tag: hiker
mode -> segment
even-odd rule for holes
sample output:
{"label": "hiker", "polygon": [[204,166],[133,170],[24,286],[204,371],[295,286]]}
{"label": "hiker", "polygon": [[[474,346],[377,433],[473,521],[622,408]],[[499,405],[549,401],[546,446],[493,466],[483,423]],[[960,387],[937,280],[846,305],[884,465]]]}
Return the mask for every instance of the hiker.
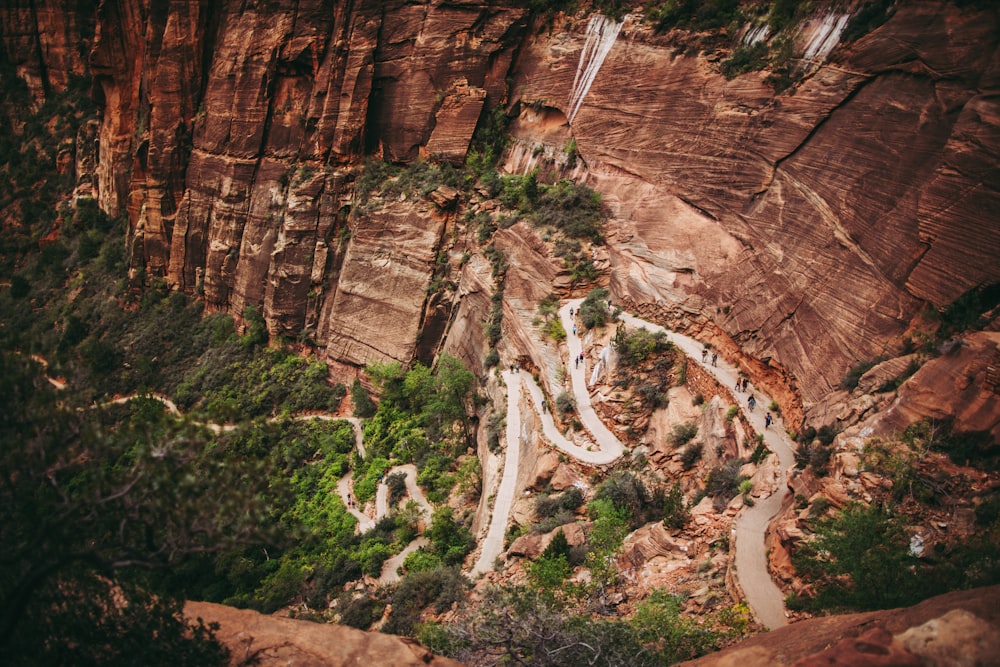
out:
{"label": "hiker", "polygon": [[712,365],[713,367],[717,366],[717,362],[718,356],[717,352],[713,352],[712,357]]}
{"label": "hiker", "polygon": [[542,406],[543,413],[546,412],[547,412],[547,403],[546,399],[543,399],[541,404]]}
{"label": "hiker", "polygon": [[767,412],[765,418],[765,428],[768,428],[772,422],[772,416],[770,412]]}
{"label": "hiker", "polygon": [[743,377],[742,383],[743,391],[747,391],[749,380],[747,377]]}
{"label": "hiker", "polygon": [[575,368],[578,368],[579,366],[579,357],[575,357],[574,361],[575,363]]}
{"label": "hiker", "polygon": [[708,353],[708,349],[706,346],[702,351],[702,363],[705,363]]}
{"label": "hiker", "polygon": [[575,336],[577,333],[577,327],[574,323],[573,328],[573,335]]}
{"label": "hiker", "polygon": [[748,409],[752,412],[754,408],[756,403],[754,396],[751,394],[748,399]]}
{"label": "hiker", "polygon": [[741,390],[742,383],[740,378],[737,378],[735,386],[735,392],[739,393]]}
{"label": "hiker", "polygon": [[574,313],[574,309],[571,307],[569,310],[569,314],[571,318],[573,317]]}

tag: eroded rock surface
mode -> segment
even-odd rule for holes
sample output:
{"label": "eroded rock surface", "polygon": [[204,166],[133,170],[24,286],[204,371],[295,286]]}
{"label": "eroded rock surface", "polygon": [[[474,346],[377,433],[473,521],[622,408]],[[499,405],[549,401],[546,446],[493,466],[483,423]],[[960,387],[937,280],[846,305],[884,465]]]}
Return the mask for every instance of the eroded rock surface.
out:
{"label": "eroded rock surface", "polygon": [[266,615],[250,610],[243,610],[206,602],[187,602],[183,613],[190,619],[202,618],[206,623],[219,623],[217,637],[231,651],[231,665],[247,664],[247,659],[253,657],[253,664],[266,666],[335,667],[363,664],[378,665],[458,667],[461,663],[435,655],[412,640],[384,634],[364,632],[350,627]]}
{"label": "eroded rock surface", "polygon": [[[713,56],[689,47],[684,33],[657,34],[634,13],[612,32],[600,66],[584,74],[580,56],[592,26],[588,15],[555,18],[552,30],[529,30],[525,9],[512,2],[355,2],[330,8],[318,0],[247,7],[240,3],[102,3],[94,17],[78,15],[49,0],[27,10],[0,9],[6,53],[36,97],[61,88],[83,63],[72,47],[95,25],[89,60],[102,113],[95,192],[108,213],[129,216],[132,277],[163,275],[173,287],[202,294],[211,306],[240,314],[247,305],[261,307],[271,333],[292,335],[314,326],[338,296],[340,275],[360,275],[367,267],[343,267],[335,254],[359,165],[368,153],[404,163],[430,154],[460,163],[478,119],[504,101],[520,113],[508,166],[528,170],[540,155],[601,191],[613,215],[607,231],[611,293],[637,304],[658,304],[735,358],[783,383],[789,406],[798,392],[808,407],[829,392],[855,360],[874,357],[893,347],[925,305],[944,306],[969,288],[999,280],[1000,232],[992,217],[1000,207],[997,52],[1000,19],[995,10],[923,0],[900,4],[888,22],[854,42],[817,54],[814,42],[826,8],[818,5],[793,44],[793,56],[811,55],[793,94],[775,94],[762,71],[724,79]],[[569,286],[564,272],[551,275],[551,258],[536,257],[521,275],[545,286],[520,292],[523,299]],[[317,343],[357,364],[353,345]],[[530,338],[512,330],[517,353],[537,352]],[[394,348],[373,356],[408,356]]]}

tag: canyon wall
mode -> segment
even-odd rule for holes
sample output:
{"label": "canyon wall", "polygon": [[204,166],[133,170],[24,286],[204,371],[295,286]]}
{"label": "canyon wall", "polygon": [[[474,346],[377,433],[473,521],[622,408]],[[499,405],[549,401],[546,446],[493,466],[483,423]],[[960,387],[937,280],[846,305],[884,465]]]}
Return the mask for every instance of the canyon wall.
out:
{"label": "canyon wall", "polygon": [[[613,298],[655,305],[783,370],[808,407],[831,390],[853,362],[893,348],[927,305],[945,306],[968,289],[1000,281],[1000,96],[1000,21],[997,9],[918,0],[899,4],[888,22],[850,44],[836,45],[835,20],[818,2],[815,15],[794,32],[793,62],[804,77],[788,91],[777,95],[762,71],[727,79],[718,71],[723,52],[698,46],[683,30],[658,34],[635,13],[619,24],[582,14],[533,22],[519,3],[481,0],[378,1],[280,0],[267,4],[123,0],[101,2],[94,18],[74,14],[76,4],[51,1],[0,9],[5,54],[39,99],[60,88],[82,64],[71,54],[88,22],[97,21],[88,56],[101,116],[96,190],[106,211],[127,216],[133,279],[162,278],[173,287],[202,295],[211,307],[241,313],[246,306],[261,307],[272,334],[296,336],[305,329],[332,359],[358,365],[380,359],[412,359],[429,320],[428,287],[458,214],[416,201],[391,203],[377,211],[351,210],[355,179],[367,155],[406,163],[429,156],[460,163],[482,111],[502,104],[517,116],[508,169],[527,170],[542,156],[576,150],[577,176],[602,193],[612,215],[606,231]],[[512,278],[540,272],[515,266]],[[461,314],[459,331],[476,335]],[[483,285],[456,289],[455,300]]]}

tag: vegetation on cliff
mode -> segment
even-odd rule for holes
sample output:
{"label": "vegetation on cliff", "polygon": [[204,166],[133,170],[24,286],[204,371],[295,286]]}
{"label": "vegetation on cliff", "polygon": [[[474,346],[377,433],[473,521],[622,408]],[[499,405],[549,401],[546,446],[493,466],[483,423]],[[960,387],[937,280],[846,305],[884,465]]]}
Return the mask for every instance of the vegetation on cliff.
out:
{"label": "vegetation on cliff", "polygon": [[[996,472],[999,452],[988,433],[953,433],[949,422],[921,421],[908,427],[897,440],[868,439],[860,456],[864,470],[886,480],[873,504],[855,502],[835,513],[828,512],[829,502],[820,497],[810,508],[808,525],[814,537],[798,546],[792,555],[797,573],[808,583],[804,594],[789,597],[792,607],[813,611],[882,609],[913,604],[927,597],[948,591],[994,584],[1000,581],[1000,563],[995,559],[1000,536],[997,495],[985,489],[974,491],[984,472]],[[971,498],[978,503],[975,518],[977,533],[969,535],[945,533],[933,538],[914,528],[932,517],[948,518],[953,508]],[[816,445],[810,447],[810,468],[820,475]],[[822,469],[829,460],[828,446],[823,448]],[[946,474],[946,454],[954,464]]]}

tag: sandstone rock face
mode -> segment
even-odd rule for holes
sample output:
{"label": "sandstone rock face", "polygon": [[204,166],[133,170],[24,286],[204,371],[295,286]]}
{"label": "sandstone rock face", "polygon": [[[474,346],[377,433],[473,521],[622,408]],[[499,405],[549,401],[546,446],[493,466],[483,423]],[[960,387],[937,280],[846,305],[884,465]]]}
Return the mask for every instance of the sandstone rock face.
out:
{"label": "sandstone rock face", "polygon": [[889,407],[864,423],[859,431],[866,436],[885,436],[903,431],[907,426],[924,418],[941,419],[954,416],[954,431],[986,431],[991,433],[995,442],[1000,441],[1000,393],[994,383],[1000,355],[1000,331],[971,332],[948,348],[948,352],[927,362],[899,388],[898,394]]}
{"label": "sandstone rock face", "polygon": [[242,610],[211,603],[199,602],[187,602],[184,612],[187,617],[221,625],[216,637],[231,651],[231,665],[246,664],[245,659],[253,655],[255,664],[267,666],[292,665],[299,667],[333,667],[363,664],[380,665],[457,667],[461,664],[453,660],[434,655],[414,641],[390,635],[364,632],[353,628],[273,616],[267,616],[251,610]]}
{"label": "sandstone rock face", "polygon": [[940,617],[908,630],[899,636],[900,643],[913,654],[920,657],[926,666],[935,667],[988,665],[1000,657],[1000,628],[963,609],[955,609]]}
{"label": "sandstone rock face", "polygon": [[[612,254],[612,292],[639,302],[660,301],[707,313],[752,356],[776,358],[792,372],[807,403],[817,400],[839,381],[850,360],[876,355],[885,341],[900,335],[925,299],[938,306],[949,302],[971,286],[995,281],[1000,231],[989,220],[999,201],[995,167],[988,176],[983,165],[995,162],[998,135],[994,102],[981,88],[995,86],[996,16],[962,12],[946,19],[935,3],[906,3],[887,24],[832,57],[838,62],[820,67],[789,96],[774,96],[759,75],[748,74],[726,82],[703,58],[664,58],[664,41],[628,18],[571,126],[577,147],[589,167],[589,183],[605,194],[615,218],[609,238]],[[536,39],[527,45],[514,83],[523,101],[565,110],[585,36],[582,22],[549,39]],[[966,53],[968,34],[982,47]],[[965,181],[969,197],[959,196],[958,181]]]}
{"label": "sandstone rock face", "polygon": [[352,228],[350,245],[346,255],[335,295],[320,324],[319,337],[327,340],[327,351],[330,356],[360,365],[389,360],[409,362],[420,326],[431,270],[444,226],[444,219],[430,214],[426,204],[405,202],[373,213],[359,220]]}
{"label": "sandstone rock face", "polygon": [[[808,408],[835,387],[852,362],[891,350],[924,305],[944,306],[969,288],[1000,280],[1000,231],[993,214],[1000,209],[997,11],[926,0],[901,3],[886,24],[824,56],[810,46],[826,9],[821,2],[793,46],[806,75],[790,93],[776,95],[760,71],[725,80],[713,59],[684,47],[683,33],[656,34],[634,13],[610,36],[603,62],[586,73],[582,60],[590,16],[559,17],[551,31],[529,31],[522,3],[483,0],[333,3],[283,0],[254,7],[234,2],[101,2],[94,17],[82,16],[53,0],[0,9],[0,25],[6,57],[39,99],[83,69],[77,46],[95,23],[89,61],[102,114],[94,191],[109,214],[129,217],[132,277],[162,276],[175,288],[202,294],[210,306],[239,314],[251,304],[262,309],[271,333],[297,336],[305,327],[333,335],[315,341],[338,361],[411,357],[423,324],[438,328],[451,306],[430,317],[407,296],[405,340],[373,353],[364,334],[330,329],[335,304],[362,314],[356,281],[372,268],[368,255],[341,244],[359,163],[371,152],[397,162],[430,155],[459,163],[482,112],[502,102],[520,102],[509,168],[528,169],[536,153],[602,192],[612,215],[606,237],[614,298],[664,309],[735,359],[787,385],[779,399],[788,418],[800,414],[790,397],[798,391]],[[530,235],[504,229],[496,243],[517,258],[505,307],[529,314],[538,295],[570,287],[560,261],[533,250]],[[545,356],[536,336],[513,323],[504,342],[513,355]],[[575,146],[572,167],[565,148]],[[342,290],[343,275],[356,282]]]}
{"label": "sandstone rock face", "polygon": [[46,1],[40,2],[7,2],[0,10],[0,33],[5,61],[11,65],[19,78],[25,82],[33,99],[40,104],[53,92],[60,92],[66,89],[72,75],[84,75],[84,56],[87,46],[83,38],[91,33],[93,17],[76,13],[68,2]]}
{"label": "sandstone rock face", "polygon": [[[202,294],[210,305],[240,314],[248,305],[262,309],[271,333],[295,336],[306,327],[326,330],[334,301],[356,314],[367,308],[344,298],[338,282],[345,258],[333,235],[343,233],[356,168],[370,149],[377,148],[392,160],[412,160],[425,153],[460,163],[488,97],[494,106],[505,93],[505,79],[524,21],[525,10],[475,2],[421,4],[361,2],[331,6],[317,0],[248,7],[240,3],[168,3],[152,7],[143,0],[102,4],[98,16],[91,65],[103,107],[96,192],[106,211],[129,215],[132,276],[163,276],[173,287]],[[30,10],[3,10],[4,46],[27,54],[22,75],[33,81],[48,66],[54,86],[81,67],[49,53],[18,49],[42,33],[53,39],[65,33],[75,49],[81,31],[73,24],[53,26],[57,8],[31,14]],[[405,336],[399,349],[364,352],[365,340],[347,342],[354,334],[335,331],[332,346],[323,337],[316,341],[351,364],[367,358],[411,358],[418,331],[408,324],[389,331]],[[355,277],[371,268],[361,247],[348,258],[344,276]],[[423,324],[422,300],[415,309],[408,303],[405,320]],[[411,236],[407,231],[395,240],[402,246]]]}

